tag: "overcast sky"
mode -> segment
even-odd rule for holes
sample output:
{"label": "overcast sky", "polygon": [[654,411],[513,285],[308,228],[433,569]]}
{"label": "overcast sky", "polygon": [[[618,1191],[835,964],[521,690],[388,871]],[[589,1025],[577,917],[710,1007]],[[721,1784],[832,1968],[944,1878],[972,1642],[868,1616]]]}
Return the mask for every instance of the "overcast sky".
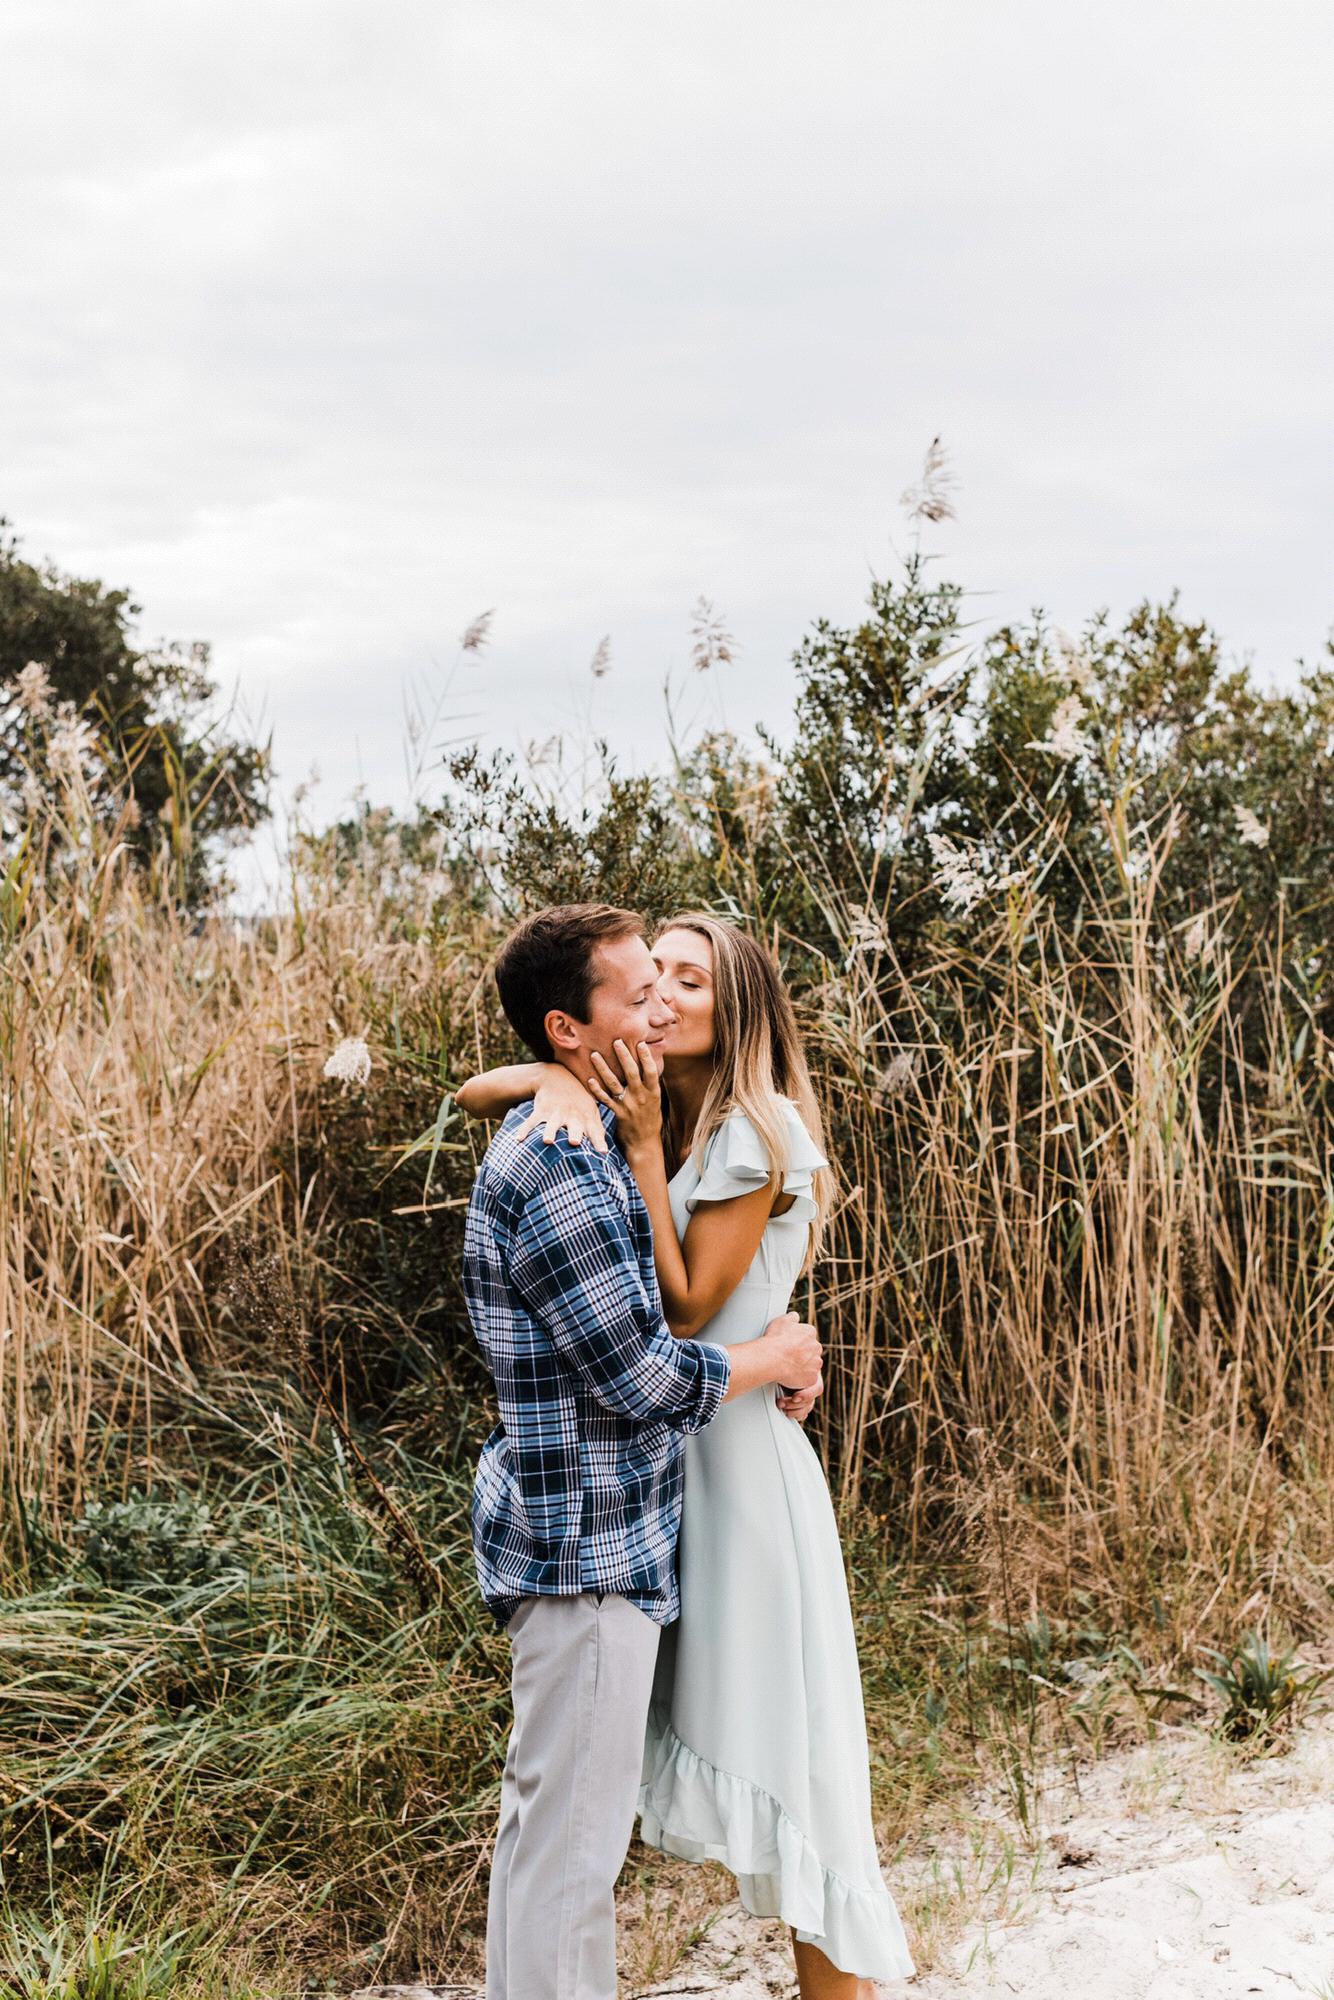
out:
{"label": "overcast sky", "polygon": [[[590,722],[637,762],[662,744],[662,678],[687,664],[689,608],[702,592],[724,612],[740,651],[725,680],[685,691],[738,727],[788,710],[791,649],[816,614],[849,620],[909,535],[897,502],[936,432],[952,452],[960,518],[931,537],[986,620],[1040,605],[1065,625],[1176,587],[1268,685],[1320,654],[1334,613],[1329,540],[1334,484],[1334,10],[1326,0],[653,0],[2,0],[0,36],[0,503],[31,554],[135,590],[143,639],[207,637],[221,681],[273,735],[284,787],[320,766],[319,802],[332,814],[360,777],[378,799],[402,790],[404,688],[442,689],[468,620],[495,606],[492,645],[451,684],[452,727],[508,742]],[[587,662],[607,633],[613,666],[594,683]]]}

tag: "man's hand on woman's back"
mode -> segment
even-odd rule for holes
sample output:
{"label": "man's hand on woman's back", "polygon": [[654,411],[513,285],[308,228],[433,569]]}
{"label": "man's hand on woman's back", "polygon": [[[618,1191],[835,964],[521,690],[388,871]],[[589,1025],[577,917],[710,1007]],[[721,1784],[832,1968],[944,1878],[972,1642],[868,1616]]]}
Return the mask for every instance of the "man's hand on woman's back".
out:
{"label": "man's hand on woman's back", "polygon": [[789,1312],[770,1322],[760,1338],[730,1346],[731,1378],[724,1401],[732,1400],[753,1388],[769,1384],[780,1384],[788,1390],[809,1391],[821,1378],[823,1348],[813,1327],[801,1321],[796,1312]]}

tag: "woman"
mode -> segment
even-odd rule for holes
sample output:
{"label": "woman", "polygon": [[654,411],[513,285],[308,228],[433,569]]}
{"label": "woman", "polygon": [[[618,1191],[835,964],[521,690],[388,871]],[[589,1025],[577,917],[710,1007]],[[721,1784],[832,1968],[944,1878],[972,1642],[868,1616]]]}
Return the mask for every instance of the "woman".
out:
{"label": "woman", "polygon": [[[685,1440],[684,1502],[678,1552],[681,1616],[661,1640],[640,1797],[640,1839],[668,1853],[727,1865],[746,1908],[791,1926],[801,2000],[868,2000],[871,1980],[903,1979],[914,1970],[898,1913],[881,1876],[872,1825],[863,1700],[839,1534],[820,1460],[800,1427],[816,1395],[753,1392],[724,1407],[708,1428]],[[588,1095],[614,1110],[619,1140],[649,1208],[665,1316],[674,1333],[731,1345],[757,1337],[789,1304],[797,1278],[813,1256],[833,1187],[792,1005],[771,960],[742,930],[693,911],[670,920],[653,941],[661,996],[676,1017],[661,1045],[661,1083],[649,1047],[614,1046],[622,1075],[595,1055],[599,1078],[586,1088],[561,1065],[520,1064],[469,1080],[457,1095],[465,1110],[492,1117],[533,1096],[528,1126],[605,1146],[604,1126]]]}

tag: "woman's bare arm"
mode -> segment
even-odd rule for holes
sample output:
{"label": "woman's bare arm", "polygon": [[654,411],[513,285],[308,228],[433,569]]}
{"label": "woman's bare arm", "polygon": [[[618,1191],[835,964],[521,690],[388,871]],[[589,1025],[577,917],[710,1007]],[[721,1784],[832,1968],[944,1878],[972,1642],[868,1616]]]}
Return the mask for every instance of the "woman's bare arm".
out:
{"label": "woman's bare arm", "polygon": [[673,1332],[685,1338],[697,1335],[732,1294],[750,1268],[774,1205],[770,1187],[723,1201],[701,1203],[692,1214],[683,1240],[677,1238],[672,1216],[661,1146],[655,1155],[626,1154],[648,1206],[654,1233],[655,1259],[666,1317]]}
{"label": "woman's bare arm", "polygon": [[470,1116],[489,1119],[503,1116],[516,1105],[535,1095],[549,1065],[532,1061],[518,1064],[503,1065],[469,1077],[455,1093],[455,1102]]}
{"label": "woman's bare arm", "polygon": [[540,1124],[545,1142],[552,1144],[563,1126],[572,1144],[578,1145],[587,1137],[595,1149],[605,1153],[608,1144],[596,1102],[572,1072],[560,1063],[532,1062],[502,1066],[465,1080],[454,1100],[471,1116],[496,1119],[531,1097],[535,1108],[516,1134],[520,1139]]}

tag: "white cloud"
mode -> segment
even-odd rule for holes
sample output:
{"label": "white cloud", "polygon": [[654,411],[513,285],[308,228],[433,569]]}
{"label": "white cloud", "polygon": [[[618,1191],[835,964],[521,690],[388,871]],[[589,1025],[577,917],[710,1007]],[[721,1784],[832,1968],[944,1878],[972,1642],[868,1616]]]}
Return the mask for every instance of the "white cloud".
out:
{"label": "white cloud", "polygon": [[[356,0],[10,1],[0,28],[0,163],[6,194],[0,274],[0,501],[33,552],[135,588],[147,635],[209,636],[220,675],[269,716],[288,779],[318,759],[331,807],[359,774],[382,795],[401,778],[401,686],[446,670],[468,618],[495,604],[495,643],[459,677],[460,725],[531,736],[585,712],[635,756],[661,745],[661,677],[687,660],[689,608],[702,591],[725,612],[741,651],[709,695],[735,723],[782,718],[790,650],[815,614],[851,618],[903,525],[896,501],[936,431],[952,448],[960,519],[932,534],[983,617],[1043,605],[1063,623],[1173,587],[1275,679],[1323,641],[1330,485],[1331,83],[1334,19],[1323,5],[1137,0],[1099,9],[957,0],[754,0],[656,7],[556,0]],[[607,631],[616,665],[591,693],[586,663]]]}

